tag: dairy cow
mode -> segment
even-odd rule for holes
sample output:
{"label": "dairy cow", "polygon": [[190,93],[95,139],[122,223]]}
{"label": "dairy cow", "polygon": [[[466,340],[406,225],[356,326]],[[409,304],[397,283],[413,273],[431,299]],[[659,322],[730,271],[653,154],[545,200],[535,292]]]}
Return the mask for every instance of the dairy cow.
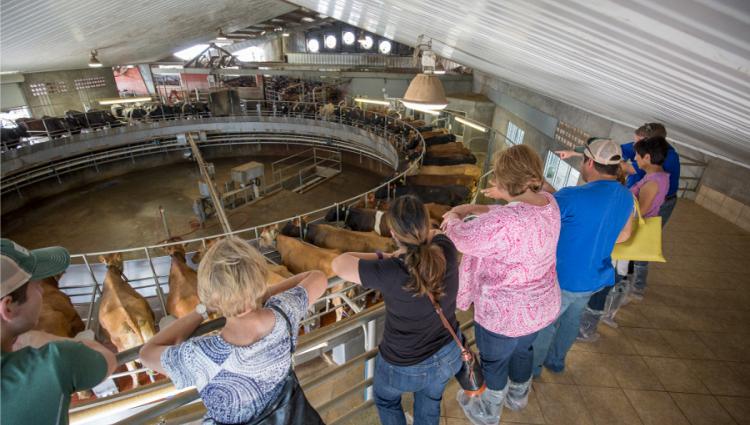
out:
{"label": "dairy cow", "polygon": [[[397,249],[391,237],[384,237],[371,231],[355,231],[338,228],[330,225],[314,223],[303,226],[304,232],[304,240],[320,247],[342,251],[361,252],[373,252],[378,251],[389,252]],[[292,237],[299,236],[299,226],[290,222],[280,231],[284,235]]]}
{"label": "dairy cow", "polygon": [[38,322],[34,329],[42,331],[63,337],[73,337],[85,329],[85,325],[71,301],[69,296],[65,294],[59,289],[57,277],[50,277],[42,280],[42,305]]}
{"label": "dairy cow", "polygon": [[[184,244],[175,244],[165,248],[166,252],[171,258],[171,263],[169,277],[169,292],[166,303],[167,313],[177,318],[180,318],[194,311],[200,301],[198,296],[197,287],[197,272],[188,266],[186,259],[186,252]],[[172,238],[167,242],[177,242],[181,238]]]}
{"label": "dairy cow", "polygon": [[[101,325],[108,333],[117,350],[121,351],[141,345],[155,335],[155,316],[144,297],[135,291],[126,281],[123,274],[123,262],[121,254],[117,253],[99,257],[101,261],[107,265],[103,291],[100,303],[98,318]],[[135,362],[131,362],[127,364],[128,371],[137,369]],[[133,383],[134,387],[138,385],[137,376],[133,375]]]}

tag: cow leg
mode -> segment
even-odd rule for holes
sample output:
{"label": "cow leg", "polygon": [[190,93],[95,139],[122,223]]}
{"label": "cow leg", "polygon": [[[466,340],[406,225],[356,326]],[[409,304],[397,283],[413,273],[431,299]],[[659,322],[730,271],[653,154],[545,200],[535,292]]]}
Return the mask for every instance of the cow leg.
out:
{"label": "cow leg", "polygon": [[[132,361],[125,364],[128,371],[133,371],[138,369],[138,364],[134,361]],[[131,378],[133,382],[133,387],[131,388],[135,388],[139,386],[138,378],[138,374],[133,374],[132,373]]]}

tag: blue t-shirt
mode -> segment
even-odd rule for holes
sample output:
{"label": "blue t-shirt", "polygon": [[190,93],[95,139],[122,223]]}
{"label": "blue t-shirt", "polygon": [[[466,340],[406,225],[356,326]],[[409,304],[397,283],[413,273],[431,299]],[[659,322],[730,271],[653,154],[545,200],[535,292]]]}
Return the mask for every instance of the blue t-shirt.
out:
{"label": "blue t-shirt", "polygon": [[561,216],[561,230],[557,250],[557,272],[561,289],[571,292],[582,292],[595,291],[614,284],[615,275],[611,259],[611,253],[618,236],[633,212],[634,207],[633,196],[620,182],[610,180],[599,180],[580,186],[563,188],[554,195],[559,205]]}
{"label": "blue t-shirt", "polygon": [[[667,197],[675,195],[679,187],[680,171],[680,162],[679,155],[673,147],[669,145],[663,168],[665,172],[669,173],[670,177],[670,182]],[[636,173],[627,177],[626,185],[629,188],[642,179],[647,174],[643,170],[639,168],[635,160],[636,153],[634,147],[634,141],[621,145],[623,158],[631,161]]]}

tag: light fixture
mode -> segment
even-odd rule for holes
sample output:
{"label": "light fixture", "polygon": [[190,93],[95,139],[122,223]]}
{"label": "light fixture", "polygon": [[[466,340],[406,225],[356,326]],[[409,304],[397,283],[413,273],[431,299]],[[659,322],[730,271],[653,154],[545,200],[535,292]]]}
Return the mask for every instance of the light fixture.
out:
{"label": "light fixture", "polygon": [[97,50],[93,49],[95,50],[91,50],[89,59],[88,66],[92,68],[99,68],[103,66],[102,63],[98,60],[97,55]]}
{"label": "light fixture", "polygon": [[329,49],[333,49],[335,48],[337,44],[337,40],[335,36],[331,34],[330,34],[326,36],[325,35],[324,41],[325,47]]}
{"label": "light fixture", "polygon": [[304,22],[314,22],[315,20],[314,18],[308,17],[306,16],[300,19]]}
{"label": "light fixture", "polygon": [[352,45],[355,41],[356,38],[354,33],[351,31],[345,31],[342,36],[342,40],[345,45]]}
{"label": "light fixture", "polygon": [[439,116],[441,112],[436,110],[431,110],[419,108],[412,109],[414,110],[423,113],[434,116]]}
{"label": "light fixture", "polygon": [[101,105],[107,105],[120,104],[133,103],[146,102],[151,101],[151,97],[129,97],[127,98],[116,98],[102,99],[97,102]]}
{"label": "light fixture", "polygon": [[222,29],[220,27],[218,30],[218,34],[216,38],[216,40],[219,40],[223,41],[228,40],[227,36],[224,34]]}
{"label": "light fixture", "polygon": [[371,99],[367,98],[355,98],[354,100],[357,102],[373,104],[382,105],[386,106],[390,105],[390,102],[382,100]]}
{"label": "light fixture", "polygon": [[307,43],[308,50],[311,52],[316,53],[319,51],[320,45],[317,39],[309,39]]}
{"label": "light fixture", "polygon": [[391,42],[387,40],[382,40],[379,44],[379,49],[380,53],[384,54],[388,54],[391,52],[392,46]]}
{"label": "light fixture", "polygon": [[437,64],[434,69],[433,74],[438,75],[442,75],[446,74],[446,70],[444,68],[442,64]]}
{"label": "light fixture", "polygon": [[291,34],[287,32],[283,32],[282,35],[284,37],[289,37],[290,35]]}
{"label": "light fixture", "polygon": [[357,40],[360,44],[365,42],[366,40],[366,35],[364,31],[362,30],[360,30]]}
{"label": "light fixture", "polygon": [[362,48],[368,50],[372,48],[374,43],[372,36],[366,35],[363,40],[359,40],[360,44]]}
{"label": "light fixture", "polygon": [[487,127],[473,121],[463,118],[459,116],[455,116],[455,120],[460,123],[464,124],[464,125],[485,133],[488,131]]}
{"label": "light fixture", "polygon": [[436,56],[431,50],[431,43],[421,43],[421,35],[415,50],[415,57],[422,50],[422,68],[423,72],[416,75],[409,85],[401,102],[408,108],[418,110],[442,110],[447,106],[448,102],[440,79],[433,73],[435,68]]}

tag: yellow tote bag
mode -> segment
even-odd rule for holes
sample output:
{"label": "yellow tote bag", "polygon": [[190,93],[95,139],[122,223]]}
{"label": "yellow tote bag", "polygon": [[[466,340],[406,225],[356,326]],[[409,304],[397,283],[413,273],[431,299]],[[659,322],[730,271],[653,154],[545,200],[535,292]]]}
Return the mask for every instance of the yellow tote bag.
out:
{"label": "yellow tote bag", "polygon": [[638,200],[634,199],[638,220],[633,229],[630,238],[623,242],[615,244],[611,257],[615,260],[643,261],[654,262],[666,262],[662,250],[662,220],[660,216],[645,218],[642,217],[639,205]]}

